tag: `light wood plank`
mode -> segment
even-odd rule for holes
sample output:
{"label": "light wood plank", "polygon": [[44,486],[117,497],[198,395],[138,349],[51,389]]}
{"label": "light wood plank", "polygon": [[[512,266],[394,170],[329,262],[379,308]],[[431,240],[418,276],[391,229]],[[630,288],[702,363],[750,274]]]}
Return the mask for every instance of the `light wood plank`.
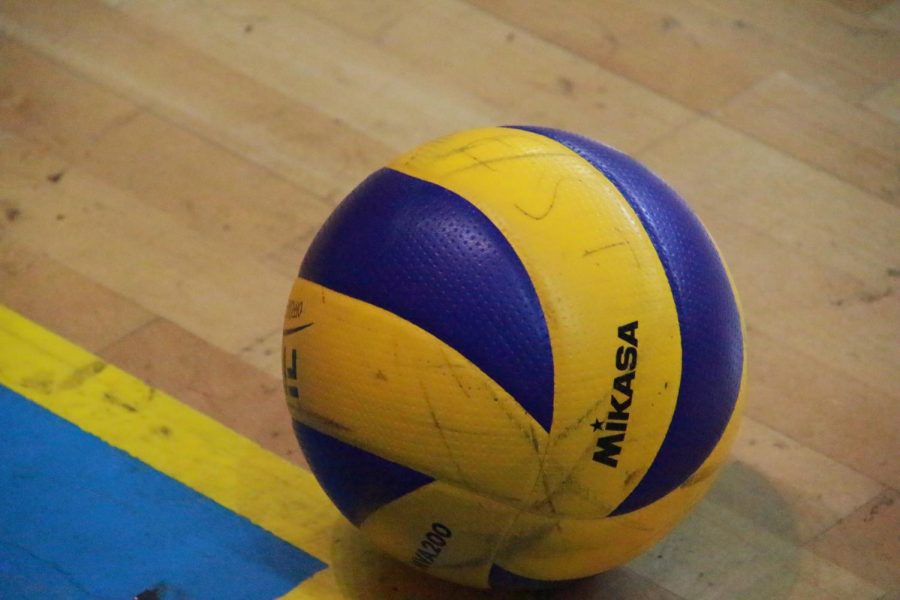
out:
{"label": "light wood plank", "polygon": [[[487,103],[479,101],[445,80],[440,73],[411,64],[387,53],[377,46],[356,38],[305,13],[292,3],[278,1],[182,2],[172,0],[163,2],[131,2],[120,5],[121,10],[184,44],[221,61],[236,72],[303,104],[318,107],[322,113],[387,144],[397,153],[431,138],[459,129],[469,128],[503,120],[503,113]],[[372,103],[386,109],[371,111]]]}
{"label": "light wood plank", "polygon": [[[230,248],[231,252],[254,257],[264,257],[295,238],[311,239],[316,227],[328,216],[337,200],[324,202],[314,194],[185,131],[146,114],[106,135],[93,146],[90,158],[82,164],[87,171],[173,217],[178,223],[206,239]],[[335,185],[336,194],[348,192],[354,184],[348,181],[343,187]],[[144,157],[155,157],[150,165],[143,165]],[[292,256],[298,265],[302,253]]]}
{"label": "light wood plank", "polygon": [[[9,239],[41,250],[68,267],[134,301],[145,308],[180,325],[226,351],[235,352],[264,333],[279,329],[285,301],[292,281],[276,275],[262,263],[242,255],[241,250],[196,238],[191,231],[163,212],[143,204],[129,194],[111,186],[34,145],[8,133],[0,138],[0,193],[20,208],[21,216],[9,231]],[[66,172],[59,182],[47,181],[47,174]],[[57,214],[66,214],[65,220],[57,220]]]}
{"label": "light wood plank", "polygon": [[873,13],[872,18],[879,23],[886,26],[891,27],[896,30],[900,30],[900,2],[894,0],[894,1],[877,10]]}
{"label": "light wood plank", "polygon": [[900,35],[890,28],[870,19],[844,11],[829,3],[816,0],[793,0],[789,2],[773,2],[766,0],[693,0],[725,15],[739,17],[782,39],[788,39],[800,47],[805,47],[858,71],[866,71],[881,81],[892,80],[900,75]]}
{"label": "light wood plank", "polygon": [[[786,436],[750,417],[744,417],[733,451],[735,462],[725,472],[709,496],[710,501],[723,506],[747,519],[763,530],[773,533],[790,542],[806,542],[821,534],[883,492],[884,488],[875,481],[836,461]],[[749,489],[761,484],[760,477],[777,494],[787,511],[773,511],[771,506],[761,502],[756,495],[747,493]]]}
{"label": "light wood plank", "polygon": [[79,0],[36,7],[32,2],[12,0],[0,6],[0,30],[19,41],[36,48],[83,75],[102,84],[162,116],[276,172],[301,187],[327,199],[342,195],[344,179],[359,180],[393,154],[382,144],[322,114],[223,66],[220,62],[185,47],[175,39],[148,28],[123,13],[91,0]]}
{"label": "light wood plank", "polygon": [[808,545],[812,551],[877,584],[894,594],[900,594],[900,571],[897,567],[897,558],[900,554],[900,538],[897,534],[900,529],[900,494],[895,490],[888,490]]}
{"label": "light wood plank", "polygon": [[70,147],[72,156],[84,157],[95,140],[108,130],[135,117],[140,110],[136,105],[112,94],[97,91],[49,61],[38,56],[5,35],[0,34],[0,115],[0,127],[26,137],[37,139],[58,151]]}
{"label": "light wood plank", "polygon": [[269,450],[302,465],[306,464],[301,455],[291,427],[291,420],[283,399],[283,388],[280,379],[262,373],[235,357],[164,319],[156,319],[151,323],[127,336],[102,351],[101,356],[151,385],[177,396],[182,401],[203,412],[216,417],[219,421],[238,432],[256,441]]}
{"label": "light wood plank", "polygon": [[[685,598],[708,599],[734,598],[767,600],[772,598],[787,599],[812,598],[835,600],[849,598],[874,600],[885,594],[883,589],[820,557],[768,532],[734,512],[714,502],[703,502],[675,531],[646,553],[628,564],[634,571]],[[774,515],[782,515],[788,511],[777,492],[767,486],[761,477],[753,488],[746,489]]]}
{"label": "light wood plank", "polygon": [[721,121],[876,195],[900,206],[900,125],[871,112],[802,84],[787,74],[779,73],[763,81],[726,103],[716,114]]}
{"label": "light wood plank", "polygon": [[522,2],[511,0],[472,0],[482,9],[556,43],[609,69],[698,110],[711,110],[755,82],[781,69],[839,96],[855,100],[874,90],[885,79],[836,58],[811,51],[788,38],[777,37],[746,18],[738,18],[737,14],[724,14],[707,6],[673,0],[616,0],[599,4],[585,0],[564,3]]}
{"label": "light wood plank", "polygon": [[900,123],[900,78],[881,89],[877,91],[863,101],[865,106],[890,119],[897,123]]}
{"label": "light wood plank", "polygon": [[[222,148],[172,124],[103,89],[66,71],[63,67],[10,40],[0,38],[0,81],[6,81],[9,101],[0,103],[0,127],[48,148],[62,158],[110,184],[173,216],[176,220],[198,234],[257,256],[267,255],[295,238],[312,236],[311,222],[320,223],[332,208],[306,190]],[[298,262],[301,253],[292,258]]]}
{"label": "light wood plank", "polygon": [[[636,151],[690,119],[690,112],[670,101],[577,56],[464,3],[445,0],[408,5],[382,0],[375,1],[359,0],[338,4],[324,0],[304,3],[304,9],[324,22],[331,23],[409,61],[412,77],[419,69],[439,73],[444,82],[494,107],[502,116],[501,124],[534,124],[555,126],[589,135],[630,152]],[[461,33],[444,35],[445,31]]]}
{"label": "light wood plank", "polygon": [[[280,328],[261,334],[241,347],[238,351],[241,359],[265,373],[273,377],[282,377],[281,358],[277,351],[281,344],[282,332]],[[293,270],[296,271],[299,267],[299,260]]]}
{"label": "light wood plank", "polygon": [[[0,200],[0,303],[95,352],[148,323],[154,316],[136,304],[66,267],[45,255],[39,249],[33,250],[7,238],[7,233],[23,215],[21,206],[9,200]],[[60,213],[56,218],[63,220],[67,219],[66,213]]]}
{"label": "light wood plank", "polygon": [[875,11],[890,4],[892,0],[829,0],[834,4],[848,11],[859,14],[870,14]]}

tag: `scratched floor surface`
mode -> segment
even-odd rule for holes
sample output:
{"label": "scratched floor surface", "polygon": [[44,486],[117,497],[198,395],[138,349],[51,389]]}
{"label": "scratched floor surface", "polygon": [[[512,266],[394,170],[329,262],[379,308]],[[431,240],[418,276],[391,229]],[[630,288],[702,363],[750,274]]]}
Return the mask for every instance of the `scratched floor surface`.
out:
{"label": "scratched floor surface", "polygon": [[[21,360],[19,345],[0,344],[6,441],[1,471],[3,493],[3,540],[14,525],[50,547],[2,548],[0,585],[76,585],[61,572],[46,580],[27,575],[74,555],[93,576],[98,570],[71,542],[86,533],[38,516],[38,502],[13,511],[10,503],[48,488],[39,477],[24,484],[15,473],[35,472],[61,489],[40,501],[87,516],[92,492],[134,507],[147,498],[111,484],[99,470],[84,470],[92,484],[69,477],[84,455],[129,473],[136,485],[201,512],[283,560],[272,565],[233,551],[236,538],[199,537],[193,511],[132,521],[131,535],[160,542],[140,548],[149,565],[169,568],[165,579],[124,568],[93,581],[137,593],[165,583],[172,594],[200,581],[177,552],[216,547],[219,570],[263,569],[269,578],[262,596],[381,598],[464,597],[462,590],[430,581],[374,553],[329,507],[311,480],[292,436],[280,381],[278,348],[284,304],[305,247],[333,206],[366,175],[409,147],[452,130],[499,123],[532,123],[570,129],[610,143],[646,162],[685,196],[703,219],[729,261],[748,318],[749,404],[734,455],[706,501],[665,541],[625,567],[558,598],[895,598],[900,592],[900,441],[900,305],[896,293],[900,263],[900,2],[887,0],[614,0],[555,3],[510,0],[354,1],[4,0],[0,5],[0,303],[5,304],[0,331],[22,326],[38,337],[35,353],[62,343],[67,352]],[[172,532],[196,531],[196,546],[172,548]],[[146,453],[116,436],[138,426]],[[168,408],[160,414],[128,409],[160,400]],[[217,453],[218,435],[245,450]],[[37,526],[66,533],[54,544]],[[241,461],[268,465],[260,476]],[[130,543],[110,554],[133,557]],[[64,446],[79,451],[51,462]]]}

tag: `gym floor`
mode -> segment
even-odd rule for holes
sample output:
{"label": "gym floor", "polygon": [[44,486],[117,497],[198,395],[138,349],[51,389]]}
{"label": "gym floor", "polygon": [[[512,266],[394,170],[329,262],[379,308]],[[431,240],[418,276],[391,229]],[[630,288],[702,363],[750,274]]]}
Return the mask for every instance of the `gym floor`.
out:
{"label": "gym floor", "polygon": [[[583,585],[540,598],[900,599],[900,302],[900,0],[622,0],[551,2],[502,0],[354,1],[3,0],[0,4],[0,304],[0,383],[14,391],[0,397],[3,412],[24,441],[50,426],[64,448],[90,443],[89,432],[214,500],[209,508],[227,529],[234,511],[265,527],[248,533],[301,572],[296,581],[277,580],[270,589],[299,598],[422,598],[517,597],[470,591],[423,577],[378,555],[318,496],[293,437],[280,379],[281,321],[289,289],[309,240],[337,202],[364,177],[404,150],[454,130],[493,124],[537,124],[568,129],[606,142],[640,159],[681,192],[705,222],[730,265],[746,314],[749,379],[746,415],[730,462],[707,498],[673,534],[627,566]],[[0,591],[64,598],[79,577],[96,577],[103,564],[81,563],[82,572],[13,555],[11,497],[27,504],[33,492],[7,493],[0,511]],[[166,398],[157,428],[185,427],[197,460],[180,463],[152,442],[129,444],[119,419],[140,411],[70,409],[67,398],[82,388],[84,397]],[[242,497],[199,466],[246,443],[247,464],[269,474],[241,482]],[[297,490],[310,493],[309,531],[298,535],[258,511],[289,511]],[[297,484],[270,508],[255,498],[296,479]],[[197,588],[168,589],[171,597],[212,597],[200,577]],[[167,588],[147,579],[132,595],[165,597]],[[34,512],[18,529],[57,531]],[[17,418],[47,420],[50,413],[64,418],[26,430]],[[64,487],[64,467],[54,466],[44,482]],[[180,560],[177,553],[158,556],[160,568]],[[148,515],[144,536],[152,540],[157,524]]]}

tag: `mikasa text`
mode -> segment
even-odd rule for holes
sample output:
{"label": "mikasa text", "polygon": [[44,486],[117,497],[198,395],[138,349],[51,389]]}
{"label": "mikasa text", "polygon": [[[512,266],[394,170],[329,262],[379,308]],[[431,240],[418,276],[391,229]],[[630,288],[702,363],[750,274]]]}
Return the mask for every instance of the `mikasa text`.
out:
{"label": "mikasa text", "polygon": [[618,462],[617,456],[622,452],[621,444],[625,438],[629,421],[629,409],[633,400],[632,382],[635,378],[638,361],[638,340],[636,334],[638,327],[638,320],[618,327],[618,338],[623,344],[618,347],[615,356],[615,367],[619,373],[613,381],[609,404],[611,410],[607,414],[607,421],[594,420],[593,429],[605,432],[596,441],[597,450],[593,455],[593,461],[616,469]]}

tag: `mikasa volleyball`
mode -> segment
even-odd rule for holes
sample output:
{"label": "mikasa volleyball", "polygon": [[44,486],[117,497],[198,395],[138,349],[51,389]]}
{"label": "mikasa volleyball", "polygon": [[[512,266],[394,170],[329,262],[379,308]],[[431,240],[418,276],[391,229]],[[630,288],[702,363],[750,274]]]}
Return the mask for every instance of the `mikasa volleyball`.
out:
{"label": "mikasa volleyball", "polygon": [[367,178],[340,203],[318,233],[303,260],[288,303],[283,338],[284,382],[295,432],[312,471],[337,508],[379,548],[415,568],[452,581],[481,588],[531,588],[557,585],[619,566],[651,546],[675,526],[708,489],[725,459],[738,425],[745,370],[741,316],[729,273],[712,239],[686,202],[658,177],[631,157],[580,135],[539,127],[493,127],[460,132],[429,142],[397,158]]}

